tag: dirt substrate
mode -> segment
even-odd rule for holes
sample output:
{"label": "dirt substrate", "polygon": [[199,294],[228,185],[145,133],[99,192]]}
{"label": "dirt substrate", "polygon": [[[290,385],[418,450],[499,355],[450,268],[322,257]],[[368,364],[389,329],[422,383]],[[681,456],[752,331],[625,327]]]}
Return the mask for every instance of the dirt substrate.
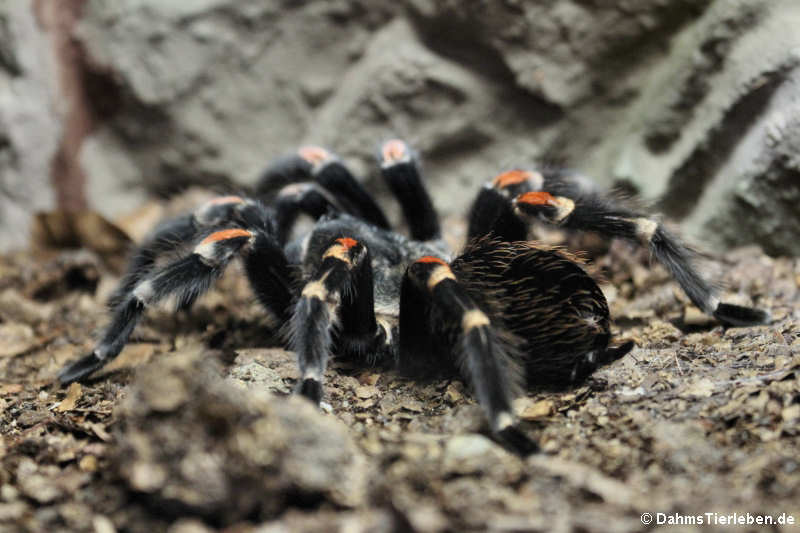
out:
{"label": "dirt substrate", "polygon": [[[800,309],[800,261],[768,258],[752,248],[731,253],[722,261],[727,300],[771,309],[774,321],[770,326],[725,329],[697,313],[660,268],[651,269],[625,245],[615,245],[591,267],[605,282],[618,337],[635,340],[637,346],[626,358],[597,373],[586,386],[562,393],[534,392],[516,404],[526,432],[538,440],[543,452],[522,460],[487,438],[480,409],[461,380],[414,382],[389,373],[334,364],[326,377],[326,407],[321,413],[299,398],[289,396],[297,375],[293,355],[276,346],[240,274],[233,271],[188,314],[157,309],[138,327],[134,341],[112,365],[88,384],[59,388],[51,383],[61,365],[91,349],[92,339],[106,321],[103,303],[114,281],[97,255],[87,251],[29,252],[0,257],[0,531],[168,531],[185,533],[218,530],[241,532],[326,531],[585,531],[694,530],[694,525],[671,529],[655,524],[659,514],[698,517],[718,531],[793,531],[798,526],[726,526],[722,522],[729,513],[800,517]],[[652,513],[654,524],[642,525],[642,513]]]}

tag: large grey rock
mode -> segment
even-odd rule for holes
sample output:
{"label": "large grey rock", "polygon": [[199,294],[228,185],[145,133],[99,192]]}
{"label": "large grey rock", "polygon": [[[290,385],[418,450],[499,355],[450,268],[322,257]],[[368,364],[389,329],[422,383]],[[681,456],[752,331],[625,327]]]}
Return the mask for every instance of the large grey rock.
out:
{"label": "large grey rock", "polygon": [[610,130],[608,138],[597,146],[587,165],[601,175],[633,184],[650,200],[660,200],[660,207],[673,217],[686,218],[686,233],[718,247],[757,242],[771,253],[800,253],[800,245],[792,235],[800,223],[800,208],[795,200],[799,186],[794,162],[786,157],[793,142],[790,124],[796,120],[800,87],[797,83],[797,70],[800,63],[800,36],[794,29],[800,21],[800,4],[790,1],[740,1],[716,2],[704,15],[675,39],[671,52],[649,75],[647,84],[619,121]]}
{"label": "large grey rock", "polygon": [[[76,33],[95,76],[103,80],[114,109],[82,144],[81,160],[91,204],[110,217],[137,206],[148,192],[166,193],[197,183],[225,190],[253,183],[268,160],[305,143],[322,143],[344,156],[374,192],[385,191],[373,170],[375,150],[382,139],[404,136],[421,151],[435,203],[445,214],[464,213],[479,185],[501,170],[546,161],[568,166],[607,186],[625,182],[671,217],[684,221],[687,234],[718,248],[757,241],[773,253],[800,253],[800,246],[791,236],[800,219],[793,200],[794,168],[781,154],[791,151],[790,131],[773,143],[770,132],[792,122],[800,35],[794,29],[800,21],[800,4],[792,0],[643,0],[634,2],[565,0],[499,2],[410,0],[399,2],[317,2],[209,0],[165,2],[154,0],[88,0]],[[0,47],[0,65],[23,64],[8,48]],[[396,221],[399,213],[388,198],[380,199]],[[6,173],[3,179],[18,182],[29,176]],[[0,24],[0,40],[10,32]]]}
{"label": "large grey rock", "polygon": [[445,46],[449,43],[475,51],[483,47],[494,52],[512,75],[516,85],[557,106],[571,107],[583,100],[594,98],[607,86],[617,85],[627,69],[650,58],[655,49],[666,44],[668,37],[711,4],[713,0],[654,0],[589,2],[573,0],[556,0],[517,2],[486,2],[479,0],[408,0],[412,10],[421,20],[421,26],[431,40]]}
{"label": "large grey rock", "polygon": [[25,245],[27,241],[33,212],[53,207],[54,195],[50,185],[50,168],[56,151],[61,128],[58,106],[57,85],[48,37],[40,28],[30,4],[22,0],[0,3],[0,228],[0,250]]}
{"label": "large grey rock", "polygon": [[[105,186],[105,192],[123,190],[136,181],[161,192],[172,191],[190,182],[216,186],[254,181],[269,159],[298,144],[310,128],[310,109],[324,101],[363,50],[363,36],[388,17],[381,9],[351,11],[350,3],[313,3],[213,0],[198,2],[164,2],[157,0],[112,2],[93,0],[86,4],[78,35],[96,67],[111,71],[123,103],[114,116],[94,137],[101,147],[110,139],[110,154],[98,148],[85,155],[91,181],[116,180],[118,186]],[[115,167],[114,159],[126,168],[125,178],[109,176],[98,169]]]}
{"label": "large grey rock", "polygon": [[775,91],[760,118],[753,124],[705,192],[686,223],[688,229],[707,238],[719,247],[751,242],[760,243],[769,254],[799,254],[800,250],[798,239],[800,232],[800,89],[800,69],[795,68],[783,83]]}
{"label": "large grey rock", "polygon": [[[464,212],[476,193],[479,184],[491,178],[519,154],[539,153],[530,138],[530,125],[519,118],[526,116],[525,100],[503,83],[485,77],[461,64],[432,52],[419,41],[414,30],[405,20],[398,19],[375,33],[362,60],[348,71],[334,95],[314,114],[306,141],[320,142],[335,147],[361,175],[372,175],[375,180],[376,158],[381,142],[397,136],[407,139],[423,156],[423,164],[434,201],[440,210],[446,212]],[[394,202],[383,202],[389,207]]]}
{"label": "large grey rock", "polygon": [[132,489],[145,495],[149,503],[166,512],[212,517],[215,521],[229,523],[255,516],[270,517],[282,511],[287,504],[306,501],[326,501],[337,506],[352,507],[365,504],[368,498],[367,485],[372,474],[365,458],[341,422],[323,414],[309,402],[297,396],[279,398],[264,390],[244,389],[223,378],[208,354],[189,351],[173,354],[142,368],[117,412],[119,421],[114,462],[117,473]]}

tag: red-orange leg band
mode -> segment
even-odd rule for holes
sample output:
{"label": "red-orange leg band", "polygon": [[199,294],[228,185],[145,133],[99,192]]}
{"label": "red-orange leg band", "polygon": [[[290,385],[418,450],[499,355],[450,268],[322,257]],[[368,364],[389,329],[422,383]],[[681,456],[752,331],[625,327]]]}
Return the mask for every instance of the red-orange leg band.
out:
{"label": "red-orange leg band", "polygon": [[495,177],[493,181],[493,187],[503,188],[512,185],[523,183],[533,176],[532,172],[520,170],[512,170],[503,173]]}
{"label": "red-orange leg band", "polygon": [[530,192],[522,194],[517,198],[517,202],[532,205],[556,205],[555,199],[550,193],[539,191],[534,192]]}
{"label": "red-orange leg band", "polygon": [[221,241],[239,237],[250,237],[253,235],[248,231],[237,228],[233,229],[228,229],[215,232],[207,236],[200,244],[207,244]]}
{"label": "red-orange leg band", "polygon": [[340,238],[335,241],[340,244],[344,247],[344,248],[348,250],[357,245],[357,241],[351,238],[344,237],[346,238]]}
{"label": "red-orange leg band", "polygon": [[432,263],[444,265],[448,264],[443,260],[437,257],[433,256],[425,256],[423,257],[422,257],[415,262],[420,263]]}

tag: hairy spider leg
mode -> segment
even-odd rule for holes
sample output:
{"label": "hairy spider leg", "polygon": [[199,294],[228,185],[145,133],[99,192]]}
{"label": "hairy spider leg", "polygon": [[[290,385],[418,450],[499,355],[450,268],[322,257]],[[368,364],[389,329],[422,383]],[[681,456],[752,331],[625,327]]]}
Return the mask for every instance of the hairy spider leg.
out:
{"label": "hairy spider leg", "polygon": [[700,273],[694,264],[696,253],[692,250],[654,218],[619,205],[610,199],[598,194],[586,192],[573,198],[558,196],[542,191],[519,194],[512,202],[514,211],[522,220],[529,222],[540,220],[569,229],[597,232],[610,238],[622,238],[634,243],[648,247],[654,257],[665,266],[693,303],[706,313],[713,316],[723,323],[734,326],[743,326],[767,323],[770,319],[769,313],[763,310],[720,302],[715,288]]}
{"label": "hairy spider leg", "polygon": [[409,227],[411,238],[415,240],[424,241],[441,238],[441,230],[437,212],[420,176],[418,159],[405,142],[395,139],[383,144],[381,151],[381,159],[380,166],[382,175],[400,204]]}
{"label": "hairy spider leg", "polygon": [[114,310],[112,319],[93,351],[77,361],[64,367],[57,376],[61,383],[68,383],[86,377],[112,360],[119,354],[148,306],[159,302],[168,296],[175,296],[178,307],[187,307],[199,296],[206,291],[223,272],[232,259],[247,245],[254,243],[254,233],[240,228],[232,228],[212,233],[203,239],[188,256],[175,261],[149,275],[138,284]]}
{"label": "hairy spider leg", "polygon": [[308,182],[302,182],[284,186],[279,192],[272,204],[275,211],[276,238],[283,246],[288,240],[292,229],[299,215],[303,213],[316,220],[323,216],[346,211],[331,193],[316,183]]}
{"label": "hairy spider leg", "polygon": [[167,220],[160,224],[130,256],[126,271],[114,291],[109,297],[106,304],[109,309],[114,309],[120,304],[142,279],[146,277],[153,269],[158,258],[163,254],[175,248],[176,244],[190,241],[197,231],[193,214],[186,214],[173,219]]}
{"label": "hairy spider leg", "polygon": [[255,232],[253,243],[248,248],[243,257],[243,261],[247,277],[252,290],[262,307],[270,314],[274,324],[285,324],[291,315],[291,305],[293,301],[293,285],[299,275],[289,263],[281,246],[271,235],[263,231]]}
{"label": "hairy spider leg", "polygon": [[174,251],[178,246],[188,243],[197,238],[198,234],[214,225],[230,219],[234,209],[244,204],[245,200],[237,196],[225,196],[212,199],[191,213],[179,216],[162,222],[144,241],[132,254],[128,262],[126,271],[117,287],[108,299],[107,306],[111,309],[116,308],[145,277],[152,272],[158,259],[164,254]]}
{"label": "hairy spider leg", "polygon": [[343,237],[335,240],[323,253],[320,266],[304,286],[294,309],[290,324],[289,346],[296,354],[301,375],[297,391],[318,405],[323,396],[322,385],[325,371],[333,346],[333,329],[338,329],[340,351],[347,353],[363,354],[377,343],[382,343],[384,331],[378,327],[374,312],[373,279],[369,251],[364,245],[351,238]]}
{"label": "hairy spider leg", "polygon": [[507,242],[520,241],[526,240],[528,235],[528,227],[519,217],[515,216],[508,199],[500,192],[490,185],[481,188],[469,212],[468,219],[468,228],[467,232],[468,240],[472,240],[491,234]]}
{"label": "hairy spider leg", "polygon": [[269,197],[277,191],[288,185],[304,182],[313,181],[312,171],[312,164],[296,152],[289,155],[271,161],[262,173],[257,182],[255,190],[260,198],[265,198]]}
{"label": "hairy spider leg", "polygon": [[604,350],[594,350],[588,353],[583,357],[577,360],[571,372],[571,381],[576,384],[583,383],[596,371],[600,368],[622,358],[633,349],[634,345],[633,341],[628,341],[620,345],[609,347]]}
{"label": "hairy spider leg", "polygon": [[316,182],[330,191],[343,202],[349,203],[352,207],[351,213],[380,228],[388,229],[390,225],[383,211],[371,196],[355,178],[346,165],[337,157],[325,152],[325,157],[320,159],[314,166],[312,170]]}
{"label": "hairy spider leg", "polygon": [[323,148],[315,146],[303,146],[294,154],[278,160],[267,168],[260,179],[256,189],[260,195],[265,196],[290,184],[310,181],[314,181],[331,193],[342,210],[379,227],[388,229],[390,227],[386,217],[382,210],[370,195],[355,178],[352,173],[336,155]]}
{"label": "hairy spider leg", "polygon": [[451,351],[462,374],[472,385],[479,402],[486,413],[492,432],[525,454],[536,450],[536,445],[516,429],[512,406],[518,387],[514,380],[515,364],[488,315],[478,306],[458,280],[448,264],[439,257],[425,256],[410,265],[402,281],[400,309],[400,360],[412,363],[415,358],[442,356],[429,351],[442,345],[437,339],[443,334],[432,325],[443,321],[453,332]]}
{"label": "hairy spider leg", "polygon": [[520,170],[509,170],[500,174],[481,188],[469,212],[468,219],[468,239],[472,240],[492,233],[502,240],[510,242],[526,240],[529,233],[528,225],[515,215],[510,200],[520,194],[531,191],[540,190],[544,183],[544,178],[539,172]]}

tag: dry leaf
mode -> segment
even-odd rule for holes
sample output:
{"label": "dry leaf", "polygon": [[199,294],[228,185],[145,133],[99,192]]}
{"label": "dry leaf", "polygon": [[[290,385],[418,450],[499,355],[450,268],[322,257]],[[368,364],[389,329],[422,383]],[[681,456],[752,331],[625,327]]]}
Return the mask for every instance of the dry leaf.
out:
{"label": "dry leaf", "polygon": [[82,386],[76,382],[69,386],[66,396],[54,409],[58,412],[64,412],[69,411],[75,408],[82,394]]}
{"label": "dry leaf", "polygon": [[377,373],[367,372],[360,374],[357,378],[361,385],[367,385],[372,386],[376,385],[379,380],[381,375]]}
{"label": "dry leaf", "polygon": [[358,398],[365,399],[371,398],[378,394],[378,389],[374,386],[358,386],[355,391]]}
{"label": "dry leaf", "polygon": [[131,245],[131,240],[124,231],[94,211],[80,211],[76,212],[58,211],[36,213],[31,233],[33,247],[48,248],[87,248],[97,253],[113,268],[120,269],[124,266],[124,258]]}
{"label": "dry leaf", "polygon": [[548,416],[554,411],[554,403],[550,400],[542,400],[530,405],[524,406],[519,413],[519,417],[524,420],[534,420]]}
{"label": "dry leaf", "polygon": [[423,407],[422,403],[414,399],[410,398],[405,400],[400,403],[400,407],[408,411],[418,413],[423,412]]}
{"label": "dry leaf", "polygon": [[449,383],[445,391],[445,395],[447,400],[451,403],[455,403],[461,400],[463,397],[462,393],[458,390],[460,389],[452,383]]}

